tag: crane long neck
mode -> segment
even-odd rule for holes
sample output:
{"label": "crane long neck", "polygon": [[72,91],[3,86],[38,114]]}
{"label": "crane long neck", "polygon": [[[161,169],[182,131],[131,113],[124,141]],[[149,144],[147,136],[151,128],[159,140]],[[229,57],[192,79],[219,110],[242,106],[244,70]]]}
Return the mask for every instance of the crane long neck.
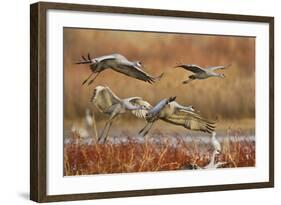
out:
{"label": "crane long neck", "polygon": [[216,151],[213,152],[213,153],[209,164],[212,165],[213,165],[215,161]]}
{"label": "crane long neck", "polygon": [[137,110],[142,108],[139,106],[132,105],[132,104],[125,101],[123,101],[123,106],[124,104],[125,109],[132,110]]}
{"label": "crane long neck", "polygon": [[216,77],[220,77],[220,74],[215,72],[210,72],[210,75]]}

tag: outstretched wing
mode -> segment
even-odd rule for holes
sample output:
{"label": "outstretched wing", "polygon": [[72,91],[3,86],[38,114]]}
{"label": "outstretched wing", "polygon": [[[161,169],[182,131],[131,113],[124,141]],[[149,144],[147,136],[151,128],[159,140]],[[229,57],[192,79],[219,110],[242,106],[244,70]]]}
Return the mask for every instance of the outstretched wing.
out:
{"label": "outstretched wing", "polygon": [[175,66],[177,67],[184,68],[186,70],[190,71],[194,73],[198,73],[205,72],[205,69],[197,65],[191,64],[184,64],[180,65]]}
{"label": "outstretched wing", "polygon": [[147,113],[152,107],[148,102],[139,97],[134,97],[126,99],[128,102],[134,106],[142,107],[142,109],[136,109],[132,110],[132,115],[133,113],[136,117],[141,118],[145,118]]}
{"label": "outstretched wing", "polygon": [[115,95],[111,90],[109,87],[99,86],[97,86],[94,90],[94,91],[93,95],[92,100],[98,109],[102,112],[106,112],[111,106],[115,104],[120,103],[120,98]]}
{"label": "outstretched wing", "polygon": [[206,132],[211,133],[214,131],[215,127],[215,123],[208,120],[204,118],[197,113],[179,108],[175,108],[173,113],[166,112],[165,108],[166,109],[170,109],[169,108],[168,106],[164,108],[162,112],[167,113],[161,117],[161,119],[167,122],[174,124],[179,125],[191,130],[198,131]]}
{"label": "outstretched wing", "polygon": [[230,63],[229,65],[223,66],[216,66],[208,67],[207,69],[211,71],[214,71],[220,69],[224,69],[232,65]]}
{"label": "outstretched wing", "polygon": [[173,101],[168,104],[173,107],[175,109],[179,111],[191,111],[195,112],[195,110],[193,106],[194,105],[185,106],[181,105],[175,101]]}
{"label": "outstretched wing", "polygon": [[109,54],[111,55],[106,55],[94,58],[94,60],[98,61],[96,62],[100,62],[104,61],[102,62],[113,60],[119,59],[123,59],[127,60],[125,57],[119,54]]}
{"label": "outstretched wing", "polygon": [[155,78],[151,76],[140,68],[130,63],[123,62],[116,66],[117,67],[112,67],[112,69],[120,73],[122,73],[126,75],[142,81],[152,83],[156,81],[156,79]]}

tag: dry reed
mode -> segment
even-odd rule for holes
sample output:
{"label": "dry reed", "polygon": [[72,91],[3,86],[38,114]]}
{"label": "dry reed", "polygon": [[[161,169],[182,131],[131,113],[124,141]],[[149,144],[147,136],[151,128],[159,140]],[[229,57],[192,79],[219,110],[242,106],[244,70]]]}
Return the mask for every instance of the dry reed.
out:
{"label": "dry reed", "polygon": [[[199,140],[184,141],[182,137],[173,137],[173,138],[158,134],[156,141],[150,140],[146,140],[143,142],[139,142],[131,137],[126,137],[125,140],[119,143],[93,144],[88,144],[82,143],[77,135],[72,136],[77,140],[73,140],[72,143],[65,144],[64,149],[64,175],[68,176],[77,175],[107,174],[110,173],[119,173],[157,171],[161,171],[185,169],[190,169],[194,163],[202,167],[209,163],[212,153],[212,149],[209,143]],[[237,137],[232,137],[233,139],[222,140],[222,153],[215,159],[218,161],[228,162],[222,167],[246,167],[255,166],[255,143],[247,138],[238,140]]]}

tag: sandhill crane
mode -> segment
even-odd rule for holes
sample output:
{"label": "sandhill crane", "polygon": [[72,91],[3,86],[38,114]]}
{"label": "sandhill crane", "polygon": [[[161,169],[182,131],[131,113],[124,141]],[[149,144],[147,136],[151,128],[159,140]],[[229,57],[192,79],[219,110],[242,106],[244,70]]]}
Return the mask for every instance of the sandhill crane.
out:
{"label": "sandhill crane", "polygon": [[110,116],[101,134],[98,139],[100,142],[103,138],[103,142],[105,142],[109,131],[113,121],[117,116],[124,113],[128,111],[130,111],[137,117],[141,118],[145,118],[145,116],[147,112],[152,106],[146,101],[145,101],[140,97],[134,97],[123,99],[121,99],[114,94],[109,87],[99,86],[97,86],[94,90],[91,100],[94,103],[98,110]]}
{"label": "sandhill crane", "polygon": [[217,140],[216,136],[216,132],[212,132],[212,135],[211,142],[214,149],[215,150],[219,152],[220,154],[221,150],[221,145],[219,141]]}
{"label": "sandhill crane", "polygon": [[219,162],[215,163],[216,154],[217,155],[221,153],[221,146],[219,142],[216,138],[216,132],[212,132],[212,134],[211,143],[213,148],[213,152],[209,164],[202,168],[205,169],[215,169],[221,167],[223,165],[228,164],[225,162]]}
{"label": "sandhill crane", "polygon": [[92,112],[88,107],[85,112],[85,120],[86,124],[88,127],[92,127],[93,123],[93,113]]}
{"label": "sandhill crane", "polygon": [[71,128],[71,132],[74,133],[79,134],[77,135],[81,138],[87,138],[91,136],[92,134],[93,118],[93,114],[91,110],[87,108],[85,111],[85,116],[82,120],[76,121],[73,124]]}
{"label": "sandhill crane", "polygon": [[[219,142],[216,138],[216,132],[212,132],[211,145],[212,143],[213,150],[210,161],[206,166],[202,167],[198,166],[196,163],[192,164],[189,165],[188,168],[195,169],[216,169],[228,163],[226,162],[216,162],[216,156],[221,153],[221,146]],[[183,168],[186,169],[186,167]]]}
{"label": "sandhill crane", "polygon": [[95,77],[90,81],[89,80],[88,85],[92,84],[99,74],[106,69],[111,69],[115,71],[126,75],[133,78],[150,83],[152,83],[156,81],[156,80],[160,80],[163,75],[163,72],[160,76],[156,77],[153,77],[148,74],[144,71],[142,69],[143,67],[141,62],[139,61],[130,61],[122,55],[120,54],[114,54],[98,57],[91,59],[90,55],[88,54],[87,58],[83,56],[82,55],[82,60],[76,63],[77,64],[89,64],[92,72],[83,82],[82,84],[84,84],[90,79],[92,75],[96,73]]}
{"label": "sandhill crane", "polygon": [[184,64],[175,66],[177,68],[179,67],[192,72],[195,74],[189,76],[188,75],[189,79],[182,82],[184,84],[186,84],[196,79],[206,79],[210,77],[215,77],[224,78],[225,76],[224,74],[213,72],[219,69],[224,69],[230,66],[231,65],[223,66],[215,66],[204,68],[201,67],[197,65],[189,64]]}
{"label": "sandhill crane", "polygon": [[146,117],[147,124],[145,126],[139,133],[141,136],[145,136],[148,133],[152,126],[154,122],[160,119],[166,122],[176,125],[182,126],[188,129],[196,131],[199,131],[211,133],[214,129],[215,127],[215,123],[205,119],[195,112],[193,106],[183,106],[179,104],[175,101],[176,97],[172,97],[165,99],[161,100],[158,104],[147,112]]}
{"label": "sandhill crane", "polygon": [[[216,138],[216,132],[212,132],[212,134],[211,143],[213,148],[213,152],[209,163],[205,166],[204,165],[203,169],[215,169],[221,167],[223,165],[228,164],[225,162],[217,162],[216,164],[216,156],[221,153],[221,146],[219,142]],[[198,164],[197,167],[198,169]]]}
{"label": "sandhill crane", "polygon": [[76,134],[80,137],[78,138],[87,138],[91,135],[90,134],[88,130],[85,126],[86,125],[76,122],[74,123],[73,124],[71,128],[71,132]]}

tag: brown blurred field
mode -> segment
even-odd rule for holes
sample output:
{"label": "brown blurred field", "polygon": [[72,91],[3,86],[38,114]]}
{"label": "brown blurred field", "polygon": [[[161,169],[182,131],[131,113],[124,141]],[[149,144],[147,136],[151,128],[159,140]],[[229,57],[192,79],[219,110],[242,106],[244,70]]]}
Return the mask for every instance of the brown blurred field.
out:
{"label": "brown blurred field", "polygon": [[[211,118],[235,120],[255,118],[255,39],[250,37],[216,36],[199,35],[138,32],[112,31],[85,29],[80,29],[64,28],[64,115],[66,120],[71,120],[79,118],[84,115],[86,107],[91,107],[89,100],[95,86],[100,85],[108,85],[119,96],[123,98],[131,96],[141,96],[152,104],[154,104],[163,98],[170,96],[177,96],[177,101],[185,105],[193,104],[205,116]],[[87,65],[75,65],[74,62],[78,61],[82,55],[87,55],[88,52],[93,57],[114,53],[119,53],[125,56],[130,60],[141,60],[145,66],[144,70],[153,75],[155,75],[165,72],[165,75],[161,81],[152,85],[128,77],[110,70],[104,71],[91,87],[82,87],[80,83],[91,73]],[[223,79],[213,78],[201,81],[195,81],[187,85],[182,85],[181,81],[185,80],[190,73],[181,69],[172,68],[178,63],[184,63],[197,64],[201,66],[207,66],[233,64],[230,68],[219,72],[224,72],[227,77]],[[97,119],[104,118],[103,114],[95,112]]]}

